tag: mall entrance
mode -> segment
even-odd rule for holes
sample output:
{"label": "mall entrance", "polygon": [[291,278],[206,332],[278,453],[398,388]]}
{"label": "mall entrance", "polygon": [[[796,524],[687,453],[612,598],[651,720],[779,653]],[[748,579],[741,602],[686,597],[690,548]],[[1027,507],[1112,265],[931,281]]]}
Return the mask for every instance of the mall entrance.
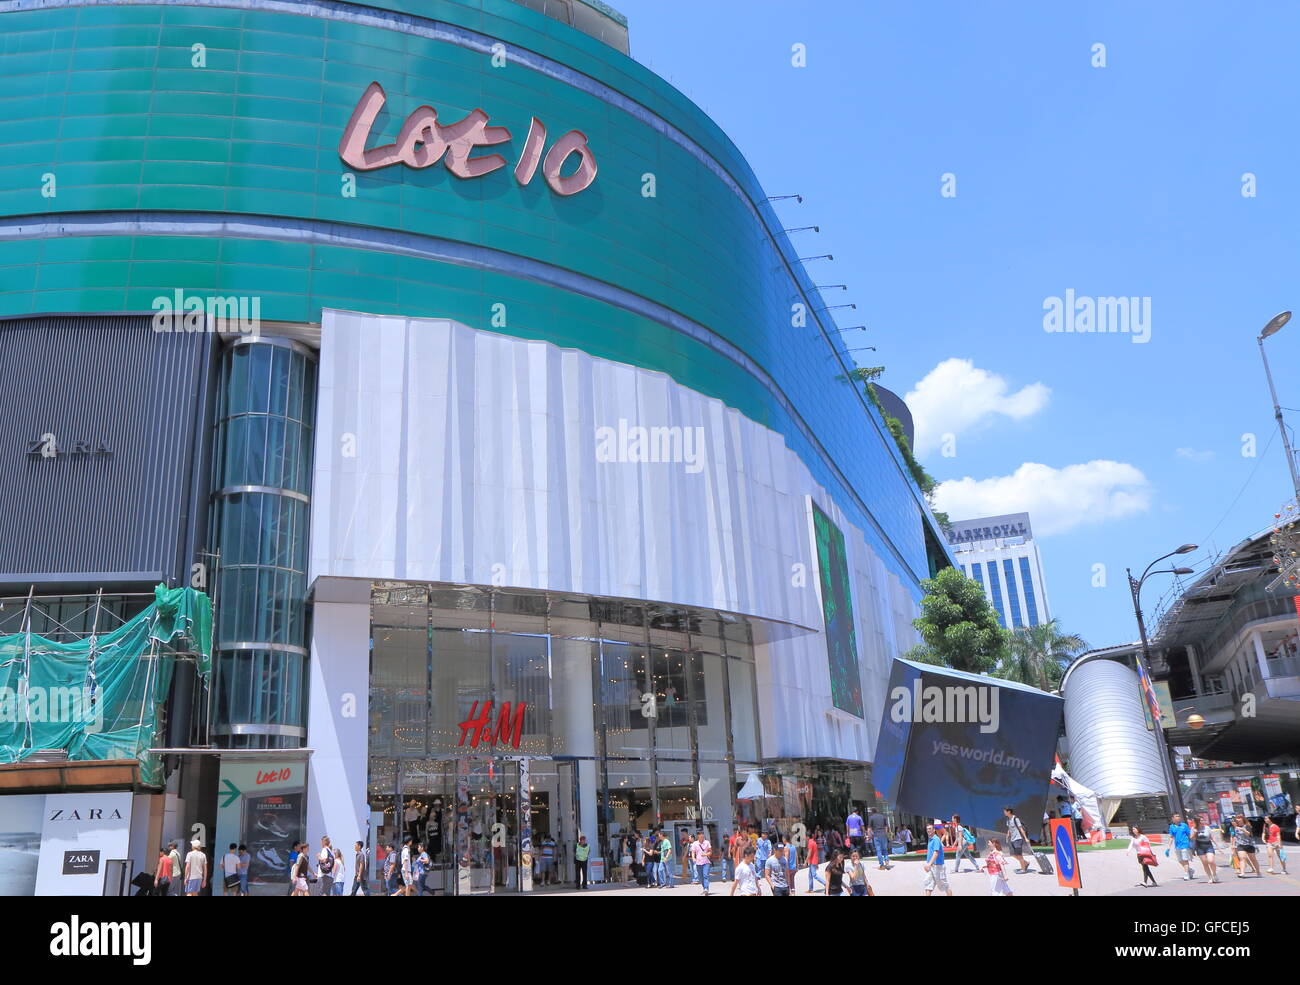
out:
{"label": "mall entrance", "polygon": [[401,846],[404,836],[423,846],[432,862],[423,887],[425,894],[480,895],[529,891],[576,880],[573,851],[577,836],[578,773],[575,762],[545,757],[496,755],[439,760],[397,760],[392,793],[371,804],[378,826],[377,844]]}

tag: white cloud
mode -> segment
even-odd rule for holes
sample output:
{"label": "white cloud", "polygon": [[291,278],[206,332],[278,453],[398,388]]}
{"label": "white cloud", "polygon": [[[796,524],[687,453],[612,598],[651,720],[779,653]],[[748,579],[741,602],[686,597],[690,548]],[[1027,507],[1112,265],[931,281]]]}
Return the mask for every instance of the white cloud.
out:
{"label": "white cloud", "polygon": [[1214,452],[1211,450],[1200,450],[1190,447],[1181,447],[1176,450],[1176,456],[1193,461],[1206,461],[1214,457]]}
{"label": "white cloud", "polygon": [[945,434],[959,435],[989,423],[998,415],[1018,420],[1034,415],[1046,405],[1051,390],[1042,383],[1032,383],[1013,393],[1003,377],[975,367],[971,360],[953,358],[942,361],[910,390],[904,398],[913,415],[916,435],[916,455],[923,456],[940,446]]}
{"label": "white cloud", "polygon": [[1152,487],[1143,473],[1130,464],[1106,460],[1095,460],[1058,469],[1038,463],[1024,463],[1010,475],[977,480],[970,477],[942,482],[935,491],[935,507],[956,520],[1028,511],[1035,534],[1048,535],[1146,512],[1151,505]]}

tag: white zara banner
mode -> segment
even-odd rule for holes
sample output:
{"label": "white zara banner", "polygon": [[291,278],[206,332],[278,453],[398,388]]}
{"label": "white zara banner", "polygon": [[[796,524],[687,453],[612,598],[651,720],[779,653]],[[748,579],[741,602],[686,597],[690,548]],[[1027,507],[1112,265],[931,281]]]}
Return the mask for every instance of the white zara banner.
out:
{"label": "white zara banner", "polygon": [[133,796],[130,792],[51,794],[45,798],[36,886],[36,896],[103,896],[106,866],[110,861],[127,859],[129,855],[129,838]]}

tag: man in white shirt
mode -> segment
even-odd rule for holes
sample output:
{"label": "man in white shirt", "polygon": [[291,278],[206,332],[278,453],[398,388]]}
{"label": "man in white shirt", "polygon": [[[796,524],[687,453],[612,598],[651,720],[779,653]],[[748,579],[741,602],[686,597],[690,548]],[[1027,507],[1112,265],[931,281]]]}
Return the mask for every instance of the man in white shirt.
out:
{"label": "man in white shirt", "polygon": [[744,848],[743,860],[736,867],[735,876],[731,886],[730,896],[736,895],[738,887],[741,896],[759,896],[758,876],[755,864],[755,850],[752,846]]}
{"label": "man in white shirt", "polygon": [[240,864],[236,843],[231,843],[222,860],[222,869],[224,877],[223,889],[225,895],[237,896],[241,895],[239,874]]}
{"label": "man in white shirt", "polygon": [[343,878],[343,873],[335,873],[336,859],[328,836],[323,836],[321,840],[321,848],[318,858],[318,881],[320,885],[319,896],[332,896],[334,878]]}
{"label": "man in white shirt", "polygon": [[191,850],[187,855],[184,862],[185,884],[185,896],[197,896],[207,883],[207,856],[202,852],[200,840],[194,839],[191,844]]}

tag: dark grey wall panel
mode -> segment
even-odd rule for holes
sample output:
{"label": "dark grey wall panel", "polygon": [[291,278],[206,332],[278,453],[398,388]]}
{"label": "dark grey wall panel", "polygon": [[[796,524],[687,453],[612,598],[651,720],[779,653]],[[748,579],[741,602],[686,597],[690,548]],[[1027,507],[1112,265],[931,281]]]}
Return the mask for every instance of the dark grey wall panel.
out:
{"label": "dark grey wall panel", "polygon": [[[202,333],[154,333],[149,315],[74,315],[0,320],[0,584],[85,585],[160,580],[173,584],[186,582],[194,550],[202,543],[207,473],[205,451],[214,375],[214,336]],[[43,435],[53,435],[57,456],[42,457]]]}

